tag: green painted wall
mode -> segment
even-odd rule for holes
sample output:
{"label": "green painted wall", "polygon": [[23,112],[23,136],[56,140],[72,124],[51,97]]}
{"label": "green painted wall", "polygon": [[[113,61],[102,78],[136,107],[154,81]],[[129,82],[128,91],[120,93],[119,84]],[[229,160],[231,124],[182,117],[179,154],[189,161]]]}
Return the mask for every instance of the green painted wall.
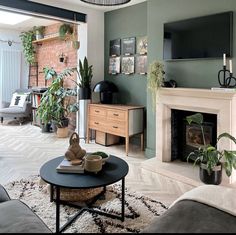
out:
{"label": "green painted wall", "polygon": [[[163,55],[163,23],[168,22],[175,21],[195,17],[218,13],[226,11],[234,11],[236,8],[236,0],[148,0],[148,19],[147,23],[148,27],[148,37],[149,45],[148,57],[149,63],[156,59],[162,61]],[[218,86],[217,76],[219,69],[222,69],[223,57],[222,59],[206,60],[199,60],[171,62],[165,62],[166,79],[175,79],[180,87],[205,88],[210,88],[214,86]],[[150,158],[155,151],[156,141],[155,115],[152,112],[151,101],[148,95],[147,110],[147,154]],[[236,48],[236,32],[235,28],[236,24],[236,16],[234,16],[234,32],[233,53],[235,56]],[[236,61],[233,57],[233,63],[235,74],[236,72]]]}
{"label": "green painted wall", "polygon": [[105,13],[105,79],[113,82],[117,85],[119,89],[119,93],[117,97],[119,103],[125,104],[142,105],[146,107],[146,99],[147,95],[146,88],[146,76],[136,74],[132,75],[108,75],[109,65],[109,47],[110,41],[119,38],[133,37],[146,36],[147,34],[147,2],[139,4],[133,6]]}
{"label": "green painted wall", "polygon": [[[105,79],[112,80],[117,84],[121,91],[121,101],[125,103],[133,103],[146,105],[147,109],[147,140],[146,157],[155,157],[156,137],[156,118],[152,108],[152,101],[150,96],[146,91],[146,78],[136,75],[127,77],[121,75],[113,77],[108,75],[109,47],[109,40],[131,36],[148,35],[148,60],[150,64],[154,60],[162,61],[163,55],[163,23],[185,19],[228,11],[234,11],[236,8],[236,0],[147,0],[147,2],[107,13],[105,15],[105,69],[106,75]],[[217,77],[218,70],[222,68],[222,59],[215,59],[213,60],[194,60],[170,62],[165,62],[166,79],[175,79],[180,87],[205,88],[209,88],[213,86],[218,86]],[[234,30],[233,55],[235,55],[236,51],[236,30]],[[233,67],[236,74],[236,61],[233,57]],[[234,16],[234,24],[236,27],[236,16]]]}

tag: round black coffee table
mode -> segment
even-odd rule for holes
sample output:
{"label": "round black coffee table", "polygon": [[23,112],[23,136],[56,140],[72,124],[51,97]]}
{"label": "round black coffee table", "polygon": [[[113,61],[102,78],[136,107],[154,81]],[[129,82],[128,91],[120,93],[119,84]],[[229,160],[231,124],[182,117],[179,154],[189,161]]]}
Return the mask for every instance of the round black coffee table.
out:
{"label": "round black coffee table", "polygon": [[[91,173],[77,174],[68,174],[58,173],[56,169],[57,167],[62,161],[64,157],[59,157],[54,159],[47,162],[41,167],[40,171],[40,175],[42,179],[46,182],[51,185],[51,202],[53,199],[53,190],[56,189],[56,195],[55,199],[56,205],[56,233],[64,231],[66,227],[72,223],[75,219],[85,211],[95,212],[96,213],[113,218],[117,218],[124,222],[124,214],[125,182],[125,178],[128,173],[129,169],[128,164],[123,160],[119,158],[114,156],[110,156],[106,163],[103,167],[101,171],[96,174]],[[116,183],[121,180],[122,182],[122,194],[121,217],[119,216],[100,211],[99,210],[91,209],[91,203],[87,206],[83,208],[79,207],[81,210],[74,216],[60,229],[60,205],[62,202],[60,199],[60,188],[79,189],[83,189],[104,187],[103,194],[104,194],[106,190],[106,186]],[[62,203],[65,204],[65,202]]]}

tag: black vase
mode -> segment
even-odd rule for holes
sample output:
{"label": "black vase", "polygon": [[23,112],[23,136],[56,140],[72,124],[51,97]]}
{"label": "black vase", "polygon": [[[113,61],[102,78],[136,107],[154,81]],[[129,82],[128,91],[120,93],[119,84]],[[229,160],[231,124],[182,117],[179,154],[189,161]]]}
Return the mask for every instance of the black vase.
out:
{"label": "black vase", "polygon": [[220,185],[222,181],[222,165],[217,166],[216,169],[210,172],[207,170],[204,164],[201,164],[199,168],[200,169],[199,173],[200,175],[200,179],[203,183],[208,184],[216,185]]}
{"label": "black vase", "polygon": [[79,99],[82,100],[90,100],[91,98],[91,88],[80,88],[79,91]]}

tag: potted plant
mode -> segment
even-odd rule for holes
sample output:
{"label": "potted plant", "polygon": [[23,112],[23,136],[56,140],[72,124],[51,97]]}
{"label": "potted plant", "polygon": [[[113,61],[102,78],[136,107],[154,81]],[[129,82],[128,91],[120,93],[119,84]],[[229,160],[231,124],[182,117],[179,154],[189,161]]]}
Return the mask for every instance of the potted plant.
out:
{"label": "potted plant", "polygon": [[86,57],[85,57],[83,62],[83,64],[81,60],[79,60],[79,72],[77,71],[79,79],[79,84],[78,84],[80,89],[79,90],[79,98],[80,100],[84,100],[91,99],[91,83],[93,75],[93,66],[88,64],[88,61]]}
{"label": "potted plant", "polygon": [[35,34],[33,30],[29,30],[31,31],[22,32],[20,35],[20,36],[22,43],[23,47],[23,51],[25,58],[29,65],[35,63],[35,57],[36,51],[34,47],[33,42],[36,38],[35,39]]}
{"label": "potted plant", "polygon": [[59,62],[61,63],[65,63],[66,61],[66,55],[64,53],[60,53],[59,56]]}
{"label": "potted plant", "polygon": [[63,24],[62,24],[59,29],[59,35],[60,39],[65,40],[66,38],[66,36],[71,35],[72,35],[73,31],[73,27],[69,24],[65,24],[67,23]]}
{"label": "potted plant", "polygon": [[206,144],[206,141],[204,133],[203,120],[203,115],[200,113],[196,113],[196,114],[186,117],[187,122],[190,124],[195,123],[200,127],[202,136],[203,145],[196,150],[190,153],[187,160],[192,159],[194,160],[194,165],[200,164],[200,177],[201,181],[207,184],[212,184],[219,185],[222,180],[222,169],[224,169],[228,177],[230,177],[233,169],[236,169],[236,151],[224,150],[220,151],[216,148],[218,144],[222,138],[226,138],[232,141],[236,144],[236,139],[228,133],[224,133],[218,136],[216,145],[214,147],[210,144]]}
{"label": "potted plant", "polygon": [[44,37],[45,26],[35,26],[34,25],[33,30],[35,34],[36,40],[43,39]]}
{"label": "potted plant", "polygon": [[151,93],[152,96],[153,110],[155,109],[156,99],[158,92],[159,89],[163,86],[164,82],[164,73],[165,75],[164,69],[164,65],[161,63],[157,61],[154,61],[154,62],[150,64],[147,79],[147,88]]}
{"label": "potted plant", "polygon": [[76,112],[78,109],[78,103],[70,103],[70,97],[77,95],[76,89],[68,89],[64,88],[64,79],[69,78],[75,70],[74,68],[70,69],[66,69],[59,74],[52,68],[45,67],[44,69],[45,79],[48,80],[52,79],[52,83],[42,97],[38,111],[40,118],[44,118],[45,113],[48,113],[48,118],[50,122],[56,125],[57,132],[57,136],[62,138],[68,136],[68,126],[69,122],[68,115],[72,112]]}

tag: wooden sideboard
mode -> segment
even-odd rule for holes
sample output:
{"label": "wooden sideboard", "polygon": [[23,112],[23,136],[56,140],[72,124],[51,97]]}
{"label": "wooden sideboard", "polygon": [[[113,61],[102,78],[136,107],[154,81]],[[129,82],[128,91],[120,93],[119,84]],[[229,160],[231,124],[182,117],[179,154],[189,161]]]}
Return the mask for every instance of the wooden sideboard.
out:
{"label": "wooden sideboard", "polygon": [[89,143],[90,135],[90,130],[101,131],[110,134],[116,135],[121,137],[125,137],[126,154],[128,157],[129,147],[129,138],[135,135],[140,134],[141,142],[141,150],[144,150],[144,106],[136,106],[116,105],[94,104],[89,104],[88,111],[87,137],[87,143]]}

